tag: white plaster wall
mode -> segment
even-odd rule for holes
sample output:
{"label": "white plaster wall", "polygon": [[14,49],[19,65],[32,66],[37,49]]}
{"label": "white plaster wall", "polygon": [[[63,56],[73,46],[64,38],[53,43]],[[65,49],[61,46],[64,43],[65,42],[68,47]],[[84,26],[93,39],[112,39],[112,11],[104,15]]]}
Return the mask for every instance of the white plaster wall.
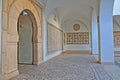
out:
{"label": "white plaster wall", "polygon": [[[90,35],[90,33],[90,31],[87,25],[83,22],[79,20],[74,20],[76,21],[68,20],[70,21],[66,22],[62,25],[63,29],[64,34],[65,33],[69,33],[70,31],[70,33],[81,32],[89,32]],[[90,46],[91,42],[91,41],[90,37],[92,36],[89,36],[89,44],[87,45],[88,44],[83,45],[85,44],[81,45],[64,45],[64,51],[69,50],[91,50],[91,44]],[[75,24],[79,24],[80,26],[80,30],[76,31],[73,30],[73,25]]]}
{"label": "white plaster wall", "polygon": [[0,80],[2,80],[2,57],[1,46],[2,48],[1,43],[1,39],[2,41],[1,37],[2,29],[1,31],[2,27],[2,0],[0,0]]}
{"label": "white plaster wall", "polygon": [[[48,56],[47,51],[47,22],[51,23],[52,24],[58,28],[61,29],[61,26],[59,24],[59,19],[58,15],[56,11],[52,11],[54,12],[50,15],[48,16],[50,17],[46,18],[46,14],[43,14],[43,27],[44,25],[43,30],[44,31],[43,35],[44,43],[43,41],[44,47],[44,56],[43,54],[44,58],[44,61],[46,61],[53,58],[53,57],[57,56],[61,54],[63,50],[58,51],[50,53],[49,54]],[[56,22],[54,19],[54,15],[55,13],[57,17],[56,18]],[[46,13],[45,10],[44,13]]]}

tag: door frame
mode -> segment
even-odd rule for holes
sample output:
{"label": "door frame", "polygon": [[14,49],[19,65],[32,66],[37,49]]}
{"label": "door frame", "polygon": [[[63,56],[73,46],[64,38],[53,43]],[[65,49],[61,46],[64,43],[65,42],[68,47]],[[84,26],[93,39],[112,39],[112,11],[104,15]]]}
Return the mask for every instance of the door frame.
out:
{"label": "door frame", "polygon": [[19,27],[21,26],[19,21],[20,17],[20,15],[21,15],[23,11],[26,11],[27,12],[32,24],[32,62],[31,64],[27,63],[19,63],[19,53],[20,55],[19,50],[19,41],[18,39],[17,47],[18,51],[17,49],[18,57],[17,56],[18,61],[18,64],[29,65],[34,65],[35,61],[34,63],[34,57],[35,59],[34,54],[34,49],[35,51],[34,46],[34,37],[35,39],[37,34],[35,35],[34,35],[36,31],[34,31],[34,28],[37,26],[33,26],[34,23],[31,21],[33,21],[31,17],[32,15],[34,18],[33,14],[30,14],[31,12],[27,10],[24,10],[23,10],[19,16],[17,26],[18,37],[19,35]]}

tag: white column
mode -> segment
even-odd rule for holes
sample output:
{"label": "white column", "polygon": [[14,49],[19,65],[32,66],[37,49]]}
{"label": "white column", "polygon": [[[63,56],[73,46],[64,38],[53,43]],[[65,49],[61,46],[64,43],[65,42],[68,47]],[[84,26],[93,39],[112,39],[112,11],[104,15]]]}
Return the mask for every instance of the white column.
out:
{"label": "white column", "polygon": [[45,16],[45,11],[43,11],[43,60],[46,61],[47,61],[46,57],[47,53],[47,22]]}
{"label": "white column", "polygon": [[2,0],[0,0],[0,80],[2,80],[2,55],[1,51],[2,53],[1,48],[2,48],[1,43],[1,39],[2,27]]}
{"label": "white column", "polygon": [[100,15],[99,20],[100,20],[99,31],[99,36],[100,42],[99,40],[100,44],[100,46],[99,44],[100,48],[100,52],[99,61],[102,63],[114,63],[114,48],[113,33],[113,8],[114,0],[100,0],[100,12],[99,17]]}
{"label": "white column", "polygon": [[98,29],[97,16],[95,10],[93,8],[92,13],[92,54],[98,54]]}

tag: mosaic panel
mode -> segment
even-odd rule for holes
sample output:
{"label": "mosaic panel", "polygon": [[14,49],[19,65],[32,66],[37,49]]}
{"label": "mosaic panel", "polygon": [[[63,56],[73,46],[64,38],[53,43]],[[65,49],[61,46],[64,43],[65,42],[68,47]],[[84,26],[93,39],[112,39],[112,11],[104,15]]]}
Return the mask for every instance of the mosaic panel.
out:
{"label": "mosaic panel", "polygon": [[114,46],[116,47],[120,47],[120,31],[114,31]]}
{"label": "mosaic panel", "polygon": [[48,53],[60,50],[62,50],[62,31],[61,30],[57,28],[53,25],[49,23],[48,22],[47,33],[47,47]]}
{"label": "mosaic panel", "polygon": [[79,32],[77,33],[66,33],[64,34],[65,38],[65,44],[70,45],[83,44],[89,44],[89,32]]}

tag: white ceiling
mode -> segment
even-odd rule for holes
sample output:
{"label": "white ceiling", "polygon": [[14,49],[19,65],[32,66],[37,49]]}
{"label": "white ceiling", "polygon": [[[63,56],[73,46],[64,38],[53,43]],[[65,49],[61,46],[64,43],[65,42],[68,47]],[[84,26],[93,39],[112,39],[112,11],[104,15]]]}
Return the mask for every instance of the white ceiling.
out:
{"label": "white ceiling", "polygon": [[64,23],[64,22],[72,19],[73,20],[80,20],[85,21],[90,23],[91,19],[92,11],[92,9],[95,9],[97,15],[98,13],[98,0],[42,0],[46,2],[46,6],[45,10],[46,18],[49,18],[50,14],[51,15],[55,10],[57,14],[59,17],[59,21],[60,19],[61,24]]}

